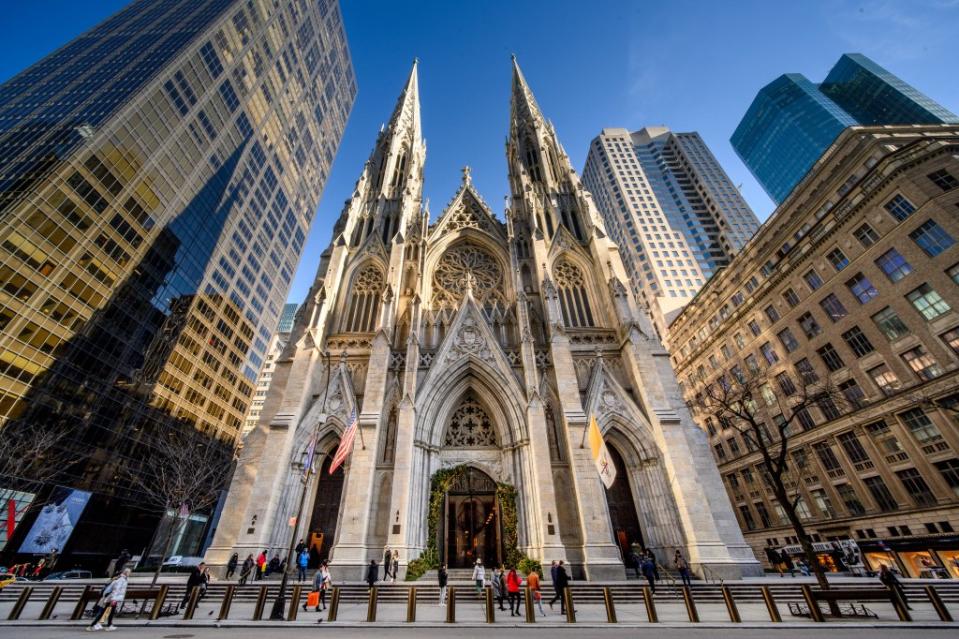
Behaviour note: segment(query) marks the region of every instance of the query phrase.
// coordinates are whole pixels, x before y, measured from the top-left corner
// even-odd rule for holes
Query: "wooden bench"
[[[856,602],[888,602],[892,604],[901,621],[912,621],[905,603],[896,591],[891,589],[844,589],[814,590],[805,583],[802,587],[802,593],[809,610],[811,618],[817,622],[824,622],[825,619],[819,607],[819,602],[823,601],[835,604],[832,608],[834,613],[839,611],[838,603],[844,601],[853,602],[853,608]]]

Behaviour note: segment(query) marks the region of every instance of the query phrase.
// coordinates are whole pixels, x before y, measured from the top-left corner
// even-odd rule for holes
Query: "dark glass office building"
[[[91,494],[60,551],[69,565],[102,566],[124,546],[136,554],[149,544],[159,515],[135,509],[137,490],[123,478],[144,454],[141,434],[179,428],[198,430],[222,447],[234,446],[357,90],[339,6],[335,0],[139,0],[0,86],[0,435],[38,428],[60,433],[55,458],[65,460],[60,478],[32,488],[39,503],[58,485]],[[20,550],[35,513],[28,512],[3,550],[8,560]],[[30,477],[0,477],[0,488],[29,485]]]
[[[814,84],[801,74],[785,74],[761,89],[731,138],[734,149],[776,204],[784,200],[841,132],[848,126],[863,125],[958,123],[959,117],[861,54],[844,54],[821,85]]]

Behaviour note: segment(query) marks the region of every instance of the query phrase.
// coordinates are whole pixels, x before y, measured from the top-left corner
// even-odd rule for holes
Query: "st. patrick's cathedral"
[[[382,559],[384,547],[398,550],[400,579],[412,565],[468,567],[481,558],[486,565],[514,562],[525,556],[544,562],[565,559],[577,579],[624,579],[624,559],[635,546],[652,549],[666,566],[679,548],[698,572],[727,577],[758,573],[760,567],[740,531],[705,439],[684,406],[667,354],[629,289],[617,246],[608,238],[601,218],[514,59],[506,159],[510,190],[501,222],[476,189],[466,168],[459,188],[434,222],[422,196],[426,148],[422,135],[416,63],[338,221],[284,351],[280,354],[258,426],[247,436],[207,561],[221,567],[235,551],[241,558],[264,551],[284,557],[293,532],[310,545],[312,563],[328,557],[338,579],[360,579],[370,559]],[[600,481],[585,434],[592,416],[596,416],[618,476],[609,490]],[[359,425],[347,462],[331,474],[328,470],[342,434],[355,417]],[[307,475],[304,515],[297,520],[308,447],[316,437],[315,473]]]

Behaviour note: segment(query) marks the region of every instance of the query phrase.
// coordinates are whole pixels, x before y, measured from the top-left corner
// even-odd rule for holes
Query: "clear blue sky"
[[[567,0],[403,1],[344,0],[342,4],[360,91],[289,297],[300,302],[312,280],[320,252],[328,242],[331,228],[369,152],[380,124],[386,120],[415,55],[419,57],[423,120],[427,146],[426,192],[435,218],[458,187],[462,165],[471,164],[477,187],[499,216],[507,189],[504,146],[507,131],[511,52],[515,52],[543,110],[554,123],[576,169],[581,171],[589,141],[604,127],[639,128],[663,123],[675,130],[698,130],[762,220],[774,207],[730,147],[729,137],[758,89],[783,72],[801,72],[819,82],[843,52],[862,52],[954,111],[959,111],[959,0],[804,0],[800,2],[743,1],[735,2]],[[117,0],[5,0],[0,31],[0,82],[9,77],[126,4]]]

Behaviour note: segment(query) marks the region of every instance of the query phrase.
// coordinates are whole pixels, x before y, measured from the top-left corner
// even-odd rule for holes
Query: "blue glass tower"
[[[734,149],[776,204],[782,202],[844,129],[856,125],[956,123],[959,117],[861,54],[844,54],[821,85],[816,85],[800,74],[785,74],[761,89],[730,139]]]

